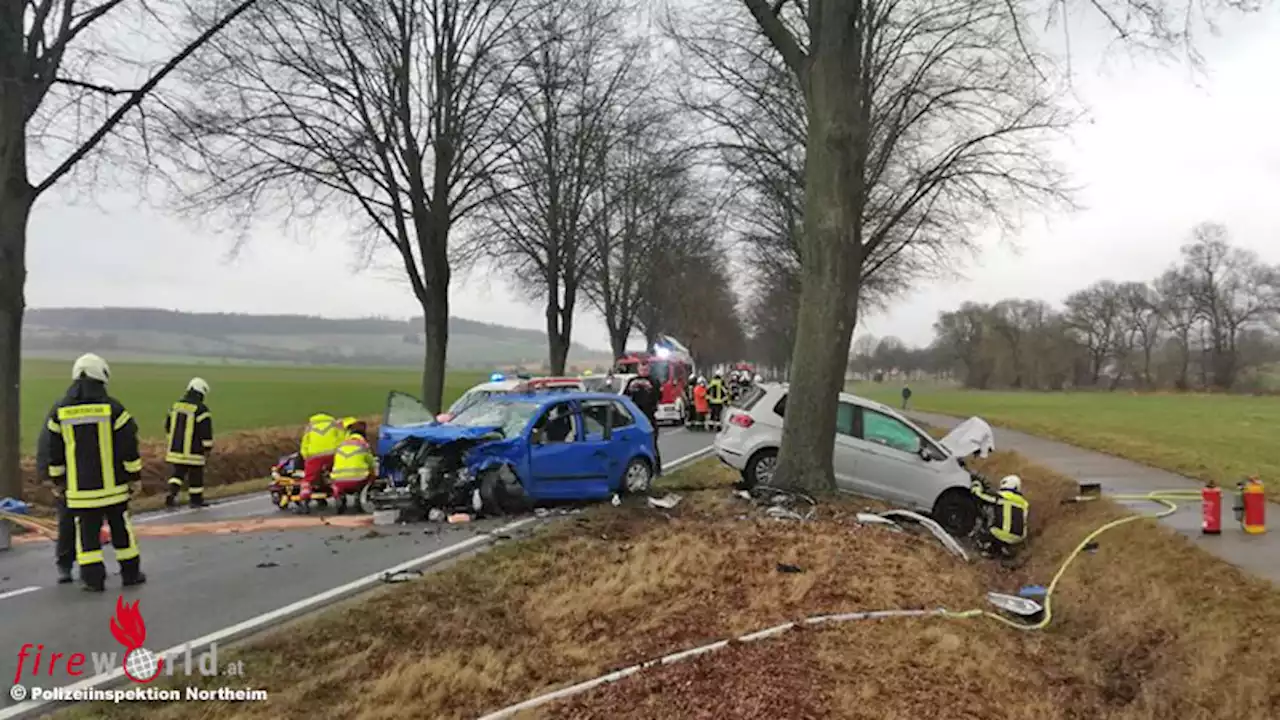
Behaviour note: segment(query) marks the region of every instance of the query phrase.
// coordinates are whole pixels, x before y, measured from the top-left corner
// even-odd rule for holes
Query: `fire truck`
[[[614,373],[619,374],[641,374],[642,368],[647,368],[649,379],[659,387],[659,401],[655,419],[660,423],[684,424],[685,416],[687,391],[694,376],[694,364],[688,350],[670,337],[664,336],[654,347],[652,352],[630,352],[615,360]]]

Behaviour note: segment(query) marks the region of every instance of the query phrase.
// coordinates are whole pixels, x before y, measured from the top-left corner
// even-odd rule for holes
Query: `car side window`
[[[874,442],[905,452],[914,454],[919,452],[922,442],[922,437],[911,428],[900,421],[891,417],[870,409],[863,409],[863,439]]]
[[[784,394],[774,407],[774,413],[781,417],[785,418],[786,404],[788,396]]]
[[[573,408],[569,403],[557,403],[549,408],[533,427],[533,434],[536,439],[545,444],[574,442],[576,438],[576,429]]]
[[[855,419],[857,414],[855,406],[849,403],[840,402],[837,409],[836,426],[836,433],[852,437],[856,437]]]
[[[635,421],[628,409],[620,402],[614,401],[610,403],[614,412],[612,428],[616,429],[626,427],[633,425]]]
[[[608,421],[608,416],[612,403],[605,401],[587,401],[582,403],[582,412],[584,435],[598,435],[603,437]]]

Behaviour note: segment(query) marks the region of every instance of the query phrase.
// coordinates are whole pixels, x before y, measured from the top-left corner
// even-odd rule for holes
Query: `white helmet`
[[[197,377],[190,380],[187,386],[187,390],[196,392],[207,397],[210,389],[208,382],[201,378]]]
[[[757,374],[753,376],[753,383],[758,384],[762,383],[763,379],[761,375]]]
[[[1021,485],[1022,485],[1020,477],[1016,475],[1007,475],[1000,482],[1000,491],[1006,491],[1021,492]]]
[[[109,367],[106,361],[98,355],[90,353],[80,356],[75,362],[72,369],[72,381],[84,377],[104,383],[109,381]]]

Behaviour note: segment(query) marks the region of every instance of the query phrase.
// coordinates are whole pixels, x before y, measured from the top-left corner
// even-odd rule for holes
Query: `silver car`
[[[974,454],[984,456],[995,449],[991,427],[979,418],[971,418],[938,442],[923,430],[888,406],[850,394],[841,393],[837,410],[835,446],[833,464],[837,490],[881,499],[897,506],[931,514],[949,533],[968,534],[977,519],[978,507],[969,490],[971,477],[961,460]],[[740,472],[746,485],[768,484],[776,467],[786,409],[788,385],[768,384],[755,387],[727,410],[723,428],[714,440],[718,458]]]

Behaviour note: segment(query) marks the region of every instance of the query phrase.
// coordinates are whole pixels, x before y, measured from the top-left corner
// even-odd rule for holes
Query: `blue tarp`
[[[24,515],[28,514],[29,507],[25,502],[12,498],[6,497],[0,499],[0,512],[5,512],[13,514],[19,514]]]

